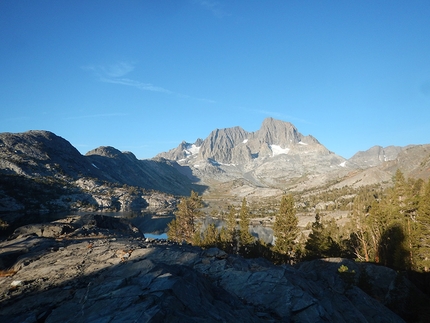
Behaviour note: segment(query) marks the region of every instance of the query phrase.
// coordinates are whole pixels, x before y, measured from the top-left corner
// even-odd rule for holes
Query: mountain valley
[[[427,273],[409,273],[405,276],[383,265],[395,267],[395,259],[385,258],[385,263],[363,261],[361,245],[357,243],[359,235],[360,205],[355,198],[378,195],[382,189],[392,186],[399,170],[413,183],[430,178],[430,145],[374,147],[346,159],[330,151],[312,136],[303,136],[292,123],[267,118],[257,132],[248,132],[239,127],[213,130],[207,138],[191,143],[182,142],[178,147],[148,160],[138,160],[132,152],[122,152],[113,147],[98,147],[83,155],[65,139],[47,131],[35,130],[16,134],[0,133],[0,227],[5,238],[0,244],[0,278],[3,282],[0,297],[3,308],[0,317],[11,322],[63,322],[67,316],[79,322],[99,322],[101,318],[115,321],[140,320],[143,316],[148,323],[175,319],[179,322],[203,321],[274,322],[282,321],[311,322],[355,321],[362,322],[415,322],[428,316]],[[237,211],[246,198],[250,217],[248,228],[256,242],[238,247],[231,241],[226,250],[203,244],[192,246],[184,241],[149,239],[143,232],[165,232],[182,204],[193,191],[199,193],[204,203],[201,222],[203,230],[222,226],[230,209]],[[277,245],[274,229],[281,198],[287,193],[291,194],[300,232],[296,248],[304,247],[301,256],[320,227],[330,233],[326,240],[317,240],[319,250],[316,258],[293,264],[285,254],[282,264],[270,261],[282,259],[271,248]],[[383,246],[384,236],[379,236],[381,246],[369,247],[372,258],[382,249],[404,253],[401,244]],[[197,307],[190,294],[201,300]],[[328,241],[333,249],[323,249]],[[348,227],[341,235],[339,226]],[[301,259],[300,250],[296,249],[297,259]],[[106,216],[112,212],[123,216]],[[23,302],[28,310],[22,314]],[[356,257],[364,262],[347,259]],[[34,214],[42,215],[35,221]],[[50,214],[57,215],[54,222]]]
[[[412,145],[404,147],[391,146],[385,147],[375,146],[366,151],[360,151],[350,158],[346,159],[327,149],[315,137],[302,135],[295,126],[288,122],[267,117],[257,132],[248,132],[240,127],[213,130],[206,139],[198,139],[194,144],[183,142],[176,148],[159,154],[152,159],[139,160],[130,152],[122,152],[112,147],[100,147],[81,155],[67,140],[47,131],[32,131],[18,134],[0,133],[0,212],[47,212],[63,210],[144,211],[149,207],[165,209],[169,212],[175,207],[174,196],[187,196],[193,190],[203,195],[208,206],[215,205],[237,204],[244,197],[255,203],[268,199],[277,199],[286,192],[316,194],[322,191],[338,190],[344,187],[357,188],[368,185],[390,185],[395,172],[399,169],[408,177],[426,179],[430,178],[430,145]],[[22,194],[21,186],[28,187],[26,194]],[[38,194],[42,191],[50,191],[48,195]]]

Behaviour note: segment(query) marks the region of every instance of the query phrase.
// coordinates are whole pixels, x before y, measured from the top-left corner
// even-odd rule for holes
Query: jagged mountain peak
[[[173,160],[179,161],[192,159],[195,160],[208,160],[215,161],[222,164],[245,164],[253,161],[255,158],[275,156],[288,153],[292,147],[297,147],[293,150],[298,152],[302,151],[316,150],[328,152],[329,151],[314,138],[315,137],[302,135],[292,123],[279,120],[270,117],[263,120],[260,129],[254,132],[249,132],[238,126],[213,130],[205,140],[200,139],[194,144],[183,142],[176,148],[164,153],[157,155],[157,157],[162,157]]]
[[[254,136],[260,140],[260,142],[264,142],[270,145],[288,146],[292,144],[295,144],[301,141],[304,136],[300,134],[295,126],[289,122],[278,120],[271,118],[266,118],[263,122],[261,127],[258,131],[254,133]]]
[[[176,161],[183,160],[191,157],[195,157],[198,155],[200,148],[203,143],[202,139],[198,138],[195,143],[189,143],[185,141],[182,141],[180,145],[177,147],[168,151],[169,152],[164,152],[157,154],[154,158],[154,159],[163,158]]]
[[[210,134],[202,143],[199,149],[196,145],[194,153],[189,153],[190,144],[183,142],[177,148],[165,153],[157,155],[176,161],[190,170],[194,178],[200,179],[203,183],[224,182],[241,178],[245,178],[250,183],[259,187],[277,187],[298,178],[304,178],[338,170],[343,171],[349,167],[344,158],[331,152],[321,144],[313,136],[303,136],[292,123],[270,118],[266,118],[258,131],[248,132],[239,126],[213,130]]]
[[[249,133],[240,127],[236,126],[231,128],[217,129],[211,132],[211,133],[203,142],[200,149],[199,154],[200,159],[212,159],[218,162],[225,163],[231,163],[231,150],[236,146],[241,143],[247,138]]]

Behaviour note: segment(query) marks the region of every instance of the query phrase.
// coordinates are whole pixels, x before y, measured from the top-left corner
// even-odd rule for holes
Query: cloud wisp
[[[149,83],[144,83],[137,81],[125,78],[105,78],[104,77],[100,78],[101,81],[106,83],[117,84],[128,86],[135,87],[141,90],[149,91],[160,92],[168,94],[174,94],[174,92],[168,90],[161,87],[158,87],[153,85]]]
[[[129,73],[133,71],[135,67],[134,64],[127,62],[119,62],[119,63],[107,66],[108,67],[101,67],[105,75],[106,75],[113,78],[122,77]]]
[[[120,63],[110,65],[106,67],[104,66],[86,66],[81,68],[88,71],[90,71],[95,74],[99,81],[105,83],[115,84],[133,87],[145,91],[157,92],[170,95],[174,95],[178,97],[188,99],[200,101],[208,103],[215,103],[215,101],[213,100],[203,98],[199,98],[165,89],[165,88],[148,83],[138,81],[128,78],[124,77],[135,69],[135,65],[133,63],[123,62],[118,62]]]

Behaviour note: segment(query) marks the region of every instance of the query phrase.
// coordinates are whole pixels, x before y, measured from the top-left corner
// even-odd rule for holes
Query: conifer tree
[[[373,260],[377,263],[379,263],[381,258],[381,252],[385,252],[384,246],[384,242],[381,240],[384,233],[388,228],[390,224],[390,217],[385,210],[381,205],[380,201],[373,201],[369,212],[368,219],[369,229],[368,233],[370,237],[370,242],[372,247],[373,253]]]
[[[315,220],[312,224],[312,230],[308,237],[308,238],[305,245],[305,249],[306,257],[309,258],[319,258],[324,256],[322,256],[323,250],[322,249],[323,242],[322,244],[323,237],[322,239],[323,233],[323,227],[319,213],[318,212],[315,216]]]
[[[414,258],[413,253],[413,224],[418,206],[414,200],[413,191],[414,181],[410,179],[407,181],[401,171],[397,169],[394,180],[394,196],[397,201],[395,205],[395,213],[397,222],[396,226],[398,229],[399,233],[403,238],[402,244],[399,244],[396,251],[397,259],[396,258],[397,267],[401,267],[403,269],[410,269]]]
[[[167,234],[169,240],[177,242],[181,242],[181,233],[176,219],[174,219],[167,225],[168,229]]]
[[[418,210],[417,215],[417,230],[415,238],[416,243],[417,247],[417,255],[415,258],[415,263],[418,270],[426,272],[430,272],[430,178],[428,182],[423,189],[423,192],[421,196]]]
[[[398,169],[395,174],[394,179],[394,200],[397,200],[397,203],[395,204],[398,208],[399,213],[403,213],[406,211],[407,207],[408,189],[406,180],[402,172]]]
[[[339,244],[333,239],[334,229],[335,222],[330,221],[325,223],[322,221],[321,217],[318,212],[315,217],[315,221],[312,225],[312,231],[309,235],[305,245],[305,257],[311,259],[315,258],[319,258],[339,256],[341,252]],[[336,225],[337,231],[338,229]]]
[[[177,210],[175,214],[176,219],[172,221],[169,225],[167,234],[170,240],[180,242],[185,241],[191,244],[196,238],[196,234],[199,230],[196,221],[202,214],[201,210],[200,210],[203,206],[202,198],[198,194],[197,192],[192,191],[190,197],[181,199]]]
[[[203,238],[200,244],[201,246],[206,247],[216,247],[219,241],[220,235],[214,223],[210,223],[204,231],[203,234]]]
[[[379,245],[376,254],[376,258],[380,260],[382,264],[404,270],[410,268],[413,260],[413,243],[412,239],[414,227],[416,208],[412,207],[413,203],[412,192],[413,180],[407,181],[401,171],[397,170],[393,179],[394,183],[393,187],[386,189],[379,202],[379,206],[376,209],[375,216],[370,216],[379,226]],[[376,232],[374,227],[371,232]]]
[[[367,219],[368,213],[370,209],[370,205],[369,192],[362,188],[354,199],[353,209],[352,214],[352,224],[353,230],[351,234],[352,245],[354,250],[354,252],[358,259],[368,262],[371,257],[371,243],[369,233],[369,227]]]
[[[229,206],[229,212],[227,215],[225,226],[222,227],[220,234],[220,239],[224,249],[229,252],[235,252],[235,250],[234,250],[237,246],[237,234],[238,232],[237,227],[236,210],[233,206]]]
[[[279,213],[276,218],[273,228],[274,235],[276,240],[273,248],[275,252],[285,255],[286,254],[291,254],[294,246],[294,242],[297,237],[298,233],[298,219],[296,216],[296,212],[294,204],[294,199],[292,195],[286,195],[282,197],[280,207]]]
[[[240,228],[239,235],[239,242],[240,246],[246,246],[252,244],[254,241],[254,237],[250,234],[249,230],[250,222],[249,208],[248,210],[246,198],[243,198],[239,217],[240,221],[239,224]]]

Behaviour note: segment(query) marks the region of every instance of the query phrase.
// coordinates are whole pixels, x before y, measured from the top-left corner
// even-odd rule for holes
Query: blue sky
[[[21,132],[33,129],[49,130],[66,139],[83,153],[100,146],[112,146],[122,151],[131,151],[139,158],[149,158],[175,147],[183,140],[193,142],[198,138],[206,138],[213,129],[240,126],[248,131],[257,131],[267,116],[293,123],[302,134],[314,136],[329,149],[346,158],[373,145],[387,146],[430,143],[430,1],[252,1],[173,0],[133,1],[64,1],[60,0],[26,1],[0,1],[0,132]]]

